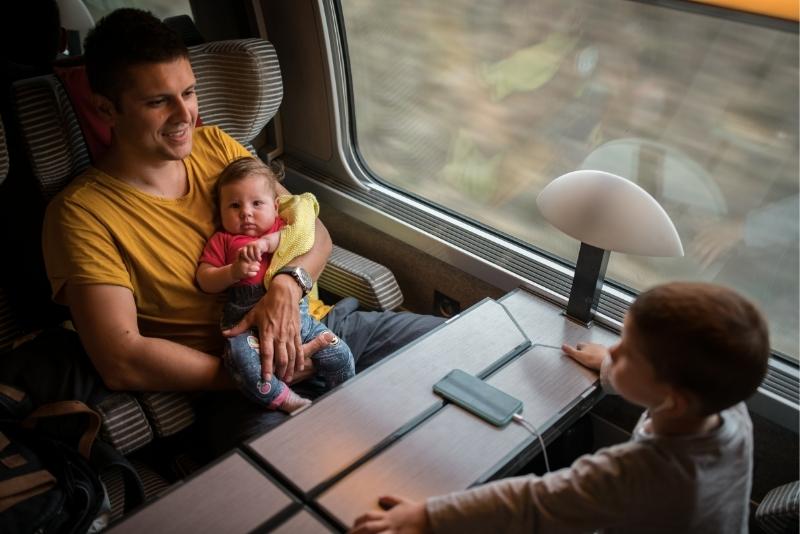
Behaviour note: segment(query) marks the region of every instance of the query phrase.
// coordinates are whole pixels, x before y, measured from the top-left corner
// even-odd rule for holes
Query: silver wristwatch
[[[286,274],[291,275],[300,287],[303,293],[302,296],[304,297],[309,294],[313,285],[313,280],[308,272],[303,268],[299,266],[285,266],[277,271],[273,277],[282,274]]]

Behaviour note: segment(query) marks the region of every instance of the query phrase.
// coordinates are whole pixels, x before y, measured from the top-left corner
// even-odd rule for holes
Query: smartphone
[[[507,425],[511,420],[514,414],[521,412],[523,407],[522,401],[500,390],[478,378],[459,369],[454,369],[433,386],[433,392],[471,412],[492,424],[501,427]]]

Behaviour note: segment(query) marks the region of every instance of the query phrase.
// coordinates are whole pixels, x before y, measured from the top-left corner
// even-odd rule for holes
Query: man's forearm
[[[165,339],[143,337],[132,333],[136,337],[120,344],[122,352],[117,360],[117,365],[100,372],[108,386],[114,389],[136,391],[195,391],[229,389],[234,387],[233,383],[222,364],[221,358],[207,354]]]
[[[306,253],[294,259],[290,264],[302,266],[316,281],[324,268],[330,256],[332,248],[332,242],[329,233],[318,218],[315,223],[315,239],[313,247]]]
[[[233,386],[219,358],[168,340],[141,336],[139,331],[136,304],[131,290],[121,286],[97,284],[68,284],[65,290],[73,321],[86,351],[105,384],[111,389],[139,391],[194,391],[229,388]]]

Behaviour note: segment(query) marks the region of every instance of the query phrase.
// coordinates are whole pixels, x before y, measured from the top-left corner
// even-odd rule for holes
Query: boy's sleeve
[[[315,236],[315,224],[319,209],[318,203],[314,195],[310,193],[305,193],[300,195],[286,195],[279,197],[279,215],[286,221],[286,225],[281,229],[281,238],[278,248],[273,254],[264,278],[264,286],[268,288],[270,280],[279,269],[287,265],[295,258],[309,251],[313,247]]]
[[[677,467],[654,447],[635,443],[629,443],[599,451],[595,454],[581,457],[569,468],[559,470],[541,477],[531,476],[510,478],[490,483],[465,491],[427,499],[426,507],[433,533],[462,532],[466,533],[495,532],[530,534],[588,532],[600,529],[624,526],[631,532],[647,525],[666,525],[674,521],[685,521],[690,511],[683,506],[681,496],[686,492],[673,475]]]

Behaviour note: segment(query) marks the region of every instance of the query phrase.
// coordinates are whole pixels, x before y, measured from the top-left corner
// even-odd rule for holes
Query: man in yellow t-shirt
[[[148,12],[123,8],[102,19],[87,37],[85,45],[86,68],[98,111],[112,129],[110,149],[50,203],[45,219],[43,238],[45,261],[55,300],[68,305],[84,347],[106,385],[117,390],[196,391],[233,389],[219,358],[223,339],[218,326],[223,297],[202,293],[194,283],[195,266],[205,243],[214,231],[211,192],[216,177],[227,163],[249,152],[217,127],[195,127],[198,112],[194,77],[186,48],[175,34]],[[290,383],[314,374],[305,357],[327,344],[321,337],[301,346],[298,305],[306,289],[296,277],[276,275],[270,282],[268,293],[228,335],[236,335],[254,327],[259,333],[263,369]],[[406,313],[357,312],[351,303],[338,306],[325,320],[329,329],[349,343],[359,368],[367,366],[440,324],[442,319]],[[229,439],[220,449],[277,424],[283,414],[256,412],[235,392],[214,398],[214,410],[220,420],[210,422],[214,434]],[[291,263],[317,279],[332,249],[329,233],[317,219],[314,247]],[[278,194],[289,193],[278,184]],[[231,421],[241,415],[241,424]]]

